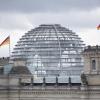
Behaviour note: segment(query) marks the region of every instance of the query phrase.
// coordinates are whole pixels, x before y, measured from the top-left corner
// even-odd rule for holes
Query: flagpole
[[[10,33],[9,35],[9,60],[10,58]]]

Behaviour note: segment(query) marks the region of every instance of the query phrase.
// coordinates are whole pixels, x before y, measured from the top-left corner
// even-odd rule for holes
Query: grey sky
[[[19,39],[24,33],[37,26],[41,24],[60,24],[65,27],[67,27],[77,33],[87,45],[94,45],[99,44],[100,46],[100,38],[99,40],[100,35],[100,31],[95,29],[98,24],[100,24],[100,0],[0,0],[0,32],[4,34],[0,34],[0,42],[7,36],[10,34],[11,36],[11,51],[12,51],[14,46]],[[5,47],[0,49],[0,56],[8,55],[8,47]],[[1,53],[5,51],[7,53]],[[17,33],[18,34],[13,34],[13,33]]]
[[[11,12],[31,13],[36,12],[44,12],[44,11],[48,12],[52,11],[51,12],[57,11],[55,12],[59,12],[71,10],[91,10],[96,8],[100,6],[100,0],[0,0],[0,11]]]

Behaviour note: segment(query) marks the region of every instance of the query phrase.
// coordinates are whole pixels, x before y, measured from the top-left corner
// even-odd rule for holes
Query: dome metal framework
[[[66,75],[78,75],[80,74],[82,69],[83,69],[83,58],[81,57],[81,53],[84,48],[84,44],[82,40],[78,36],[78,35],[67,28],[60,26],[62,25],[57,24],[53,24],[45,25],[47,24],[43,24],[38,27],[29,31],[22,36],[20,40],[19,40],[15,46],[14,50],[13,50],[11,59],[20,58],[25,58],[27,59],[27,63],[26,63],[28,67],[33,74],[42,75],[40,76],[49,75],[63,76]]]

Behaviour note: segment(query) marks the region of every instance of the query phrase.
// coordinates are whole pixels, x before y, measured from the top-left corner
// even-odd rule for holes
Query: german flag
[[[4,46],[5,45],[10,44],[10,36],[8,36],[0,45],[0,46]]]
[[[97,30],[100,30],[100,23],[97,27]]]

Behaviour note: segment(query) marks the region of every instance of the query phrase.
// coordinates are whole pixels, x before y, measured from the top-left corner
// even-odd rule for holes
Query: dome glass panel
[[[51,24],[49,25],[43,24],[33,29],[24,34],[21,38],[17,43],[15,46],[14,50],[13,50],[11,59],[20,58],[25,58],[27,59],[27,63],[26,63],[28,67],[33,74],[35,74],[43,76],[45,75],[49,76],[54,76],[73,75],[78,75],[80,74],[82,69],[83,69],[83,58],[81,57],[81,53],[84,48],[84,44],[82,40],[78,37],[78,35],[67,28],[60,26],[62,25],[56,24]]]

